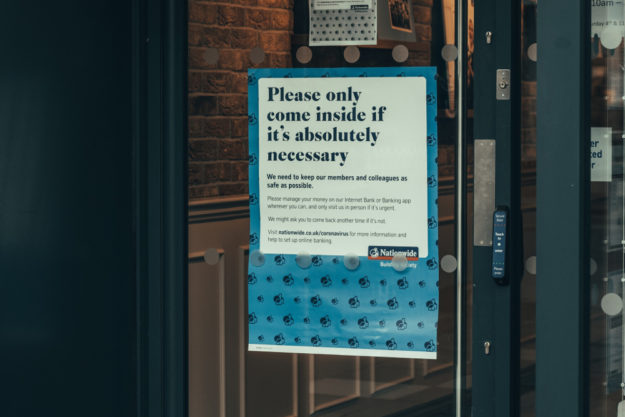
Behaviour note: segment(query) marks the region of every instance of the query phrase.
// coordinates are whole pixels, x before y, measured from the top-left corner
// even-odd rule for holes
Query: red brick
[[[438,150],[438,165],[441,166],[448,164],[448,153],[446,149],[439,145]]]
[[[246,12],[245,25],[251,28],[267,30],[271,28],[271,11],[267,10],[259,9],[247,9]]]
[[[426,41],[416,41],[418,42],[410,43],[409,49],[410,51],[414,51],[425,52],[429,54],[431,43],[432,42]]]
[[[243,137],[247,137],[248,131],[248,121],[247,117],[241,117],[237,118],[233,118],[231,121],[231,133],[233,138]]]
[[[189,99],[189,111],[188,109],[190,115],[213,115],[217,114],[217,103],[218,101],[216,96],[190,96]]]
[[[268,7],[283,8],[288,9],[292,8],[293,4],[293,0],[258,0],[258,4],[259,6]]]
[[[536,126],[536,113],[526,112],[522,112],[521,116],[522,126],[526,128],[531,128]]]
[[[202,119],[201,118],[193,117],[189,117],[188,120],[188,136],[191,138],[197,137],[201,137],[202,135],[203,123],[204,123]]]
[[[219,67],[223,69],[228,69],[237,71],[241,71],[248,68],[249,62],[249,52],[241,50],[221,50],[220,53]]]
[[[203,185],[199,186],[189,187],[189,199],[194,200],[205,198],[214,197],[219,195],[219,187],[212,185]]]
[[[271,12],[271,28],[281,30],[292,30],[292,13],[287,10],[276,10]]]
[[[231,73],[231,83],[230,85],[232,93],[238,93],[247,94],[248,90],[247,77],[247,73]]]
[[[244,8],[238,7],[234,7],[225,5],[221,5],[218,7],[217,20],[219,25],[230,26],[243,26],[245,17]]]
[[[536,146],[534,145],[523,145],[522,158],[524,160],[535,160],[536,158]]]
[[[219,195],[232,195],[247,194],[249,193],[248,188],[248,183],[231,183],[229,184],[223,184],[219,185]]]
[[[203,74],[201,85],[201,91],[205,93],[225,93],[229,92],[230,78],[230,74],[223,72],[219,72],[214,71]]]
[[[280,32],[260,32],[260,43],[262,47],[265,51],[289,51],[291,45],[290,38],[290,34],[285,31]]]
[[[427,6],[415,6],[413,9],[414,20],[416,23],[423,24],[431,25],[432,17],[432,11],[431,7]]]
[[[209,49],[205,48],[192,47],[188,49],[189,55],[188,60],[189,64],[189,68],[194,69],[208,69],[217,68],[218,64],[208,64],[206,60],[206,55],[208,50]],[[220,59],[221,61],[221,54]]]
[[[528,112],[535,113],[536,111],[536,98],[534,97],[522,97],[522,104],[521,109],[522,107],[522,112]]]
[[[201,44],[202,36],[202,27],[196,25],[190,24],[188,26],[188,44],[192,46],[197,46]]]
[[[417,40],[431,40],[431,29],[430,25],[416,24],[414,26]]]
[[[253,6],[257,5],[257,0],[230,0],[231,3],[236,4],[251,6]]]
[[[247,114],[247,97],[243,95],[227,95],[219,97],[219,106],[220,112],[224,115],[243,115]]]
[[[190,162],[204,162],[213,160],[217,159],[217,157],[219,150],[219,145],[217,140],[193,140],[188,142],[188,157]]]
[[[534,128],[522,128],[521,131],[521,139],[523,144],[535,144],[536,142],[536,129]]]
[[[206,4],[194,2],[189,2],[189,22],[192,23],[213,24],[217,22],[217,5]]]
[[[231,176],[232,180],[237,181],[247,181],[248,179],[249,166],[247,162],[239,162],[237,163],[233,163],[231,166],[232,171]]]
[[[189,24],[188,31],[188,41],[190,46],[200,46],[220,48],[224,48],[230,46],[230,31],[226,28],[215,26],[206,27],[195,24]]]
[[[258,42],[258,31],[251,29],[232,29],[230,33],[231,39],[230,38],[231,47],[234,48],[250,49],[257,46]]]
[[[536,81],[523,81],[522,84],[522,95],[525,97],[536,97]]]
[[[189,92],[199,92],[201,88],[203,75],[202,73],[194,71],[189,71],[188,78],[188,84]]]
[[[419,52],[421,51],[412,53],[409,59],[408,64],[414,66],[420,66],[418,65],[426,66],[430,65],[430,53],[428,52]]]
[[[247,160],[247,142],[242,140],[223,140],[219,142],[220,153],[219,151],[220,159],[227,160]]]
[[[231,163],[218,162],[218,163],[205,164],[204,179],[208,183],[219,181],[228,181],[232,179],[231,172]]]
[[[204,122],[202,131],[204,137],[211,137],[226,138],[230,137],[230,121],[228,118],[220,117],[211,117],[202,121]]]
[[[188,185],[196,185],[204,183],[203,173],[204,171],[202,165],[196,164],[189,164],[188,169]]]
[[[272,67],[282,68],[291,67],[292,65],[291,55],[288,53],[270,53],[269,56],[269,66]]]

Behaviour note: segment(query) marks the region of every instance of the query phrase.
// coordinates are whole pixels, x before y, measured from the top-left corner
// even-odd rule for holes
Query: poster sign
[[[620,44],[625,30],[624,2],[619,0],[613,1],[594,0],[591,5],[591,35],[598,35],[603,45],[609,49],[614,49]]]
[[[378,9],[376,0],[364,1],[356,1],[311,0],[309,4],[309,46],[376,45],[378,37]]]
[[[250,350],[281,352],[421,358],[435,358],[438,311],[438,258],[436,89],[434,68],[402,68],[333,69],[262,69],[249,71],[250,205],[251,220],[248,286]]]
[[[612,129],[609,127],[591,127],[591,147],[590,151],[591,161],[591,182],[612,182]]]
[[[310,0],[312,9],[317,10],[366,10],[371,8],[373,0]]]

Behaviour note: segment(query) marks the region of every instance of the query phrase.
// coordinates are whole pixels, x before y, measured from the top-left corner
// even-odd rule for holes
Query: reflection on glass
[[[521,112],[521,163],[522,175],[521,203],[523,222],[524,254],[526,258],[525,269],[521,284],[521,362],[520,367],[521,389],[521,413],[523,417],[535,416],[535,393],[536,337],[536,318],[535,314],[536,302],[536,268],[536,113],[536,59],[532,59],[531,49],[536,48],[536,28],[537,4],[535,0],[522,0],[522,43],[521,52],[522,74],[521,89],[522,95]]]
[[[191,417],[210,415],[261,417],[302,416],[383,416],[404,413],[408,415],[454,415],[454,374],[456,313],[455,308],[456,259],[455,174],[457,98],[454,57],[445,61],[441,55],[442,46],[455,44],[455,1],[418,0],[394,2],[410,7],[411,25],[395,21],[395,26],[412,27],[415,35],[408,41],[404,35],[379,40],[376,46],[309,46],[309,7],[306,1],[211,2],[191,0],[189,6],[189,193],[192,213],[198,207],[189,228],[191,252],[213,247],[223,249],[224,261],[215,266],[195,264],[189,274],[189,408]],[[449,255],[440,274],[440,310],[438,330],[438,359],[434,361],[378,358],[321,356],[246,352],[246,266],[250,256],[255,263],[264,262],[264,254],[246,252],[247,242],[259,236],[249,236],[248,218],[244,215],[247,191],[247,68],[252,67],[339,67],[352,65],[360,67],[387,66],[434,66],[438,69],[439,191],[439,253]],[[468,38],[473,39],[473,0],[468,1]],[[224,205],[241,207],[239,212],[210,217],[209,212],[225,212]],[[302,256],[300,266],[307,267],[308,259]],[[390,2],[379,0],[387,9]],[[469,46],[469,57],[473,51],[472,41]],[[216,274],[220,280],[206,278]],[[468,335],[471,323],[465,323]],[[471,88],[471,75],[466,84]]]
[[[625,225],[624,220],[625,200],[623,170],[624,85],[623,80],[624,58],[622,41],[625,18],[622,2],[592,2],[591,59],[591,116],[590,149],[591,228],[590,247],[590,362],[589,366],[590,416],[617,416],[617,408],[624,397],[623,346],[624,336],[622,298],[625,287]]]

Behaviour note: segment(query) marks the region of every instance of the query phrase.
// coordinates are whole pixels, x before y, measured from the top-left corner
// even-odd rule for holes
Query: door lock
[[[489,355],[490,353],[490,349],[491,345],[490,341],[485,341],[484,344],[484,351],[485,355]]]
[[[506,100],[504,101],[510,100],[510,69],[498,69],[496,77],[496,99],[499,100]]]

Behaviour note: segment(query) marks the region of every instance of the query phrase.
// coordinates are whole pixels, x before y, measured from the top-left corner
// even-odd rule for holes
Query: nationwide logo
[[[419,259],[417,247],[404,247],[382,246],[368,246],[368,259],[373,260],[392,260],[394,256],[399,255],[404,255],[408,261],[416,261]]]

